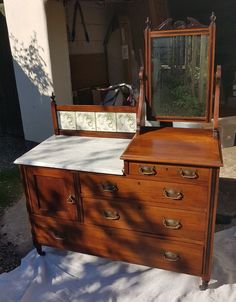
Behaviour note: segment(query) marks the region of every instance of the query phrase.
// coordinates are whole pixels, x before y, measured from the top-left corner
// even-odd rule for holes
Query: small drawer
[[[80,174],[81,193],[82,197],[92,197],[96,198],[105,197],[110,200],[118,198],[120,199],[129,201],[130,203],[137,202],[143,204],[147,203],[158,206],[158,205],[165,206],[179,207],[185,209],[185,208],[206,209],[208,201],[208,186],[200,186],[187,184],[166,182],[157,181],[149,179],[147,180],[141,179],[137,179],[127,176],[119,176],[104,174],[86,173],[84,172]]]
[[[206,215],[205,213],[185,211],[184,210],[170,209],[158,207],[144,206],[138,202],[132,203],[123,202],[119,200],[115,201],[111,201],[103,199],[99,200],[95,199],[83,198],[84,219],[84,223],[87,224],[99,225],[144,232],[151,233],[158,235],[181,238],[181,239],[189,241],[204,241],[206,220]]]
[[[128,175],[132,175],[137,176],[144,178],[169,181],[183,182],[184,183],[195,184],[208,185],[209,181],[210,173],[210,169],[194,167],[178,166],[153,164],[147,163],[129,162],[128,167]]]
[[[201,276],[202,272],[203,254],[204,245],[199,244],[195,244],[170,240],[163,240],[152,235],[132,231],[128,230],[111,228],[98,226],[85,225],[77,223],[69,224],[63,224],[61,221],[49,218],[43,220],[43,217],[36,217],[32,223],[34,236],[40,244],[47,245],[64,249],[105,257],[110,259],[123,261],[174,271]],[[55,235],[51,230],[59,232]]]

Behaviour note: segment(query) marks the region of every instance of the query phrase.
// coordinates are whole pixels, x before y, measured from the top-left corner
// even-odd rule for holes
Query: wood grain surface
[[[176,128],[167,127],[165,128],[158,128],[151,131],[146,130],[145,132],[140,135],[134,137],[132,142],[122,154],[121,159],[126,160],[148,162],[161,163],[207,167],[219,167],[223,165],[220,152],[219,141],[216,137],[215,139],[211,130],[202,129]]]

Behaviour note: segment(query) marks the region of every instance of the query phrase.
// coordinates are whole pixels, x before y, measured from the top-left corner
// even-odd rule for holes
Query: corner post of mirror
[[[50,98],[51,100],[51,110],[53,123],[54,133],[55,135],[59,135],[59,128],[58,124],[57,111],[57,107],[54,93],[52,91],[52,94]]]
[[[150,59],[149,53],[150,55],[150,36],[151,22],[149,17],[147,17],[145,24],[146,24],[145,31],[144,30],[145,54],[145,59],[144,76],[145,80],[149,79],[148,78],[150,73],[150,68],[151,64]],[[145,94],[147,98],[148,101],[150,101],[149,98],[149,86],[146,83],[145,88]],[[145,82],[147,83],[149,81]]]
[[[209,40],[210,48],[209,46],[210,54],[209,52],[210,68],[209,73],[211,78],[210,79],[210,88],[209,86],[210,101],[209,110],[210,114],[207,115],[211,118],[209,118],[209,122],[212,118],[213,108],[213,103],[214,83],[214,79],[215,73],[214,75],[215,65],[215,48],[216,40],[215,42],[216,36],[216,17],[214,12],[211,13],[210,20],[211,22],[209,28]]]
[[[140,69],[139,76],[140,84],[140,88],[138,100],[137,113],[136,112],[137,120],[137,128],[136,133],[139,134],[140,134],[141,127],[145,125],[145,101],[144,84],[144,67],[141,67]]]
[[[218,125],[219,111],[220,93],[221,74],[221,67],[222,66],[218,65],[217,66],[215,81],[215,88],[214,105],[213,123],[213,137],[217,138],[218,136]]]

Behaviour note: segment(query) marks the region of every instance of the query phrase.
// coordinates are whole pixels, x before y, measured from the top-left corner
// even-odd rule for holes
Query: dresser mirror
[[[152,90],[151,92],[153,105],[152,106],[152,115],[158,116],[202,117],[206,117],[206,110],[208,67],[208,35],[190,35],[188,36],[160,37],[152,38],[151,42],[152,56],[151,67],[152,65],[151,76]]]
[[[146,33],[146,54],[147,98],[149,106],[148,115],[148,119],[165,120],[193,120],[209,122],[212,112],[212,81],[214,52],[213,47],[214,43],[213,38],[213,28],[212,23],[209,27],[201,24],[195,20],[195,23],[177,23],[170,26],[170,22],[161,27],[160,29],[154,30],[147,28]]]

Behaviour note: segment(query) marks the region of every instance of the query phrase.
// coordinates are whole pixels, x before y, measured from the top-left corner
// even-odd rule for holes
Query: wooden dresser
[[[219,96],[219,81],[216,89],[213,130],[164,127],[145,127],[145,116],[144,105],[145,85],[141,78],[139,102],[135,108],[118,107],[114,108],[98,106],[59,106],[52,102],[52,109],[55,135],[15,161],[19,165],[24,183],[28,211],[32,229],[33,242],[39,254],[43,255],[42,245],[46,245],[100,256],[203,277],[201,289],[206,289],[210,278],[212,259],[214,230],[218,189],[219,169],[222,164],[219,136],[217,130],[217,120]],[[105,124],[101,120],[106,115]],[[74,124],[74,116],[78,121]],[[109,132],[109,127],[113,127]]]
[[[48,149],[49,156],[37,147],[21,158],[16,161],[20,166],[26,191],[27,203],[32,230],[33,241],[39,253],[42,254],[41,245],[47,245],[145,265],[201,276],[204,280],[209,281],[210,277],[218,183],[219,168],[222,164],[218,140],[214,139],[210,130],[170,128],[161,128],[138,135],[131,141],[127,139],[128,146],[121,157],[124,161],[124,175],[121,169],[112,171],[112,163],[110,167],[112,173],[103,173],[97,168],[98,173],[64,169],[33,166],[34,164],[54,166]],[[56,142],[60,158],[60,149],[66,142],[67,137],[63,137],[65,142]],[[95,160],[88,154],[83,160]],[[57,165],[61,166],[66,165],[61,158]],[[118,161],[117,156],[113,161]],[[80,157],[79,152],[75,154]]]

